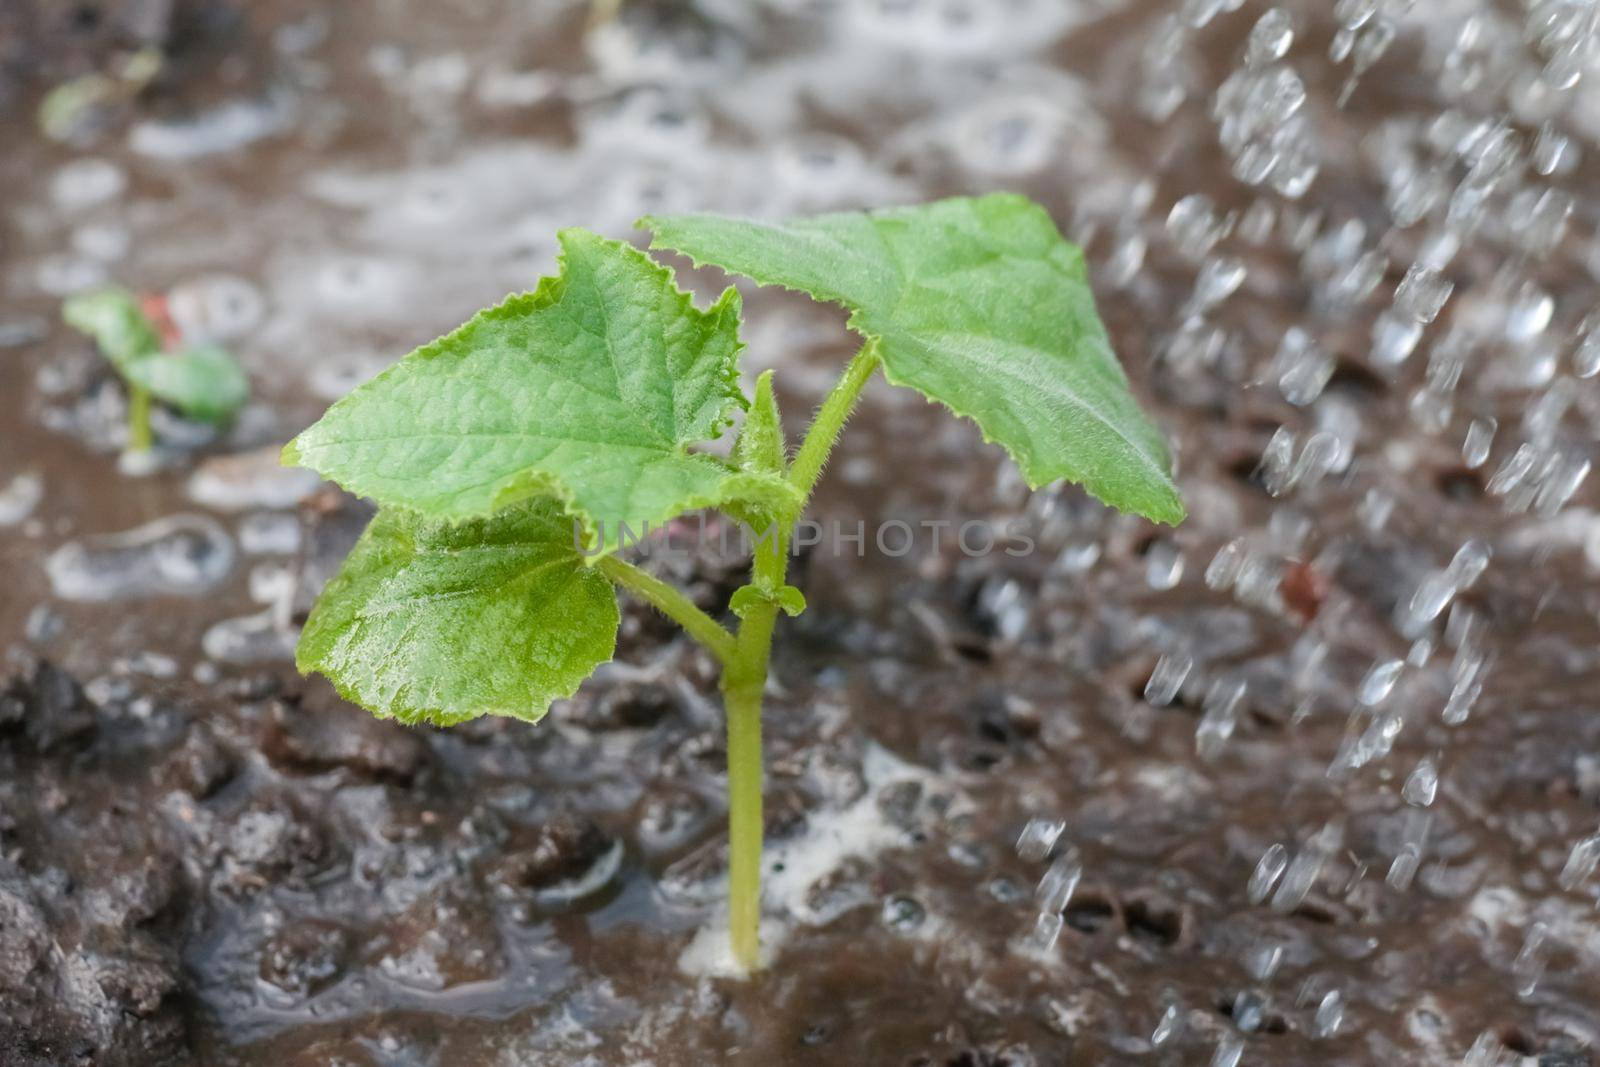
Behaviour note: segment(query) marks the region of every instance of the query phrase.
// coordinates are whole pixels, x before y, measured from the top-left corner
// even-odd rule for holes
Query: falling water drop
[[[1438,772],[1433,762],[1428,759],[1422,759],[1407,778],[1402,788],[1402,797],[1406,803],[1419,807],[1428,807],[1433,803],[1438,785]]]
[[[1247,887],[1247,897],[1252,905],[1259,904],[1264,901],[1284,871],[1288,863],[1288,851],[1285,845],[1275,842],[1263,854],[1252,872]]]

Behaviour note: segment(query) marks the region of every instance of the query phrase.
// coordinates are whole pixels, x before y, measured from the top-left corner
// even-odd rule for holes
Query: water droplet
[[[1378,316],[1372,327],[1372,347],[1371,356],[1374,364],[1383,369],[1391,369],[1399,366],[1412,354],[1422,335],[1422,323],[1404,318],[1392,312],[1386,311]]]
[[[1573,891],[1589,878],[1600,864],[1600,832],[1579,840],[1573,847],[1558,877],[1558,884],[1565,891]]]
[[[1586,320],[1583,334],[1574,352],[1573,359],[1574,372],[1581,378],[1591,378],[1600,372],[1600,321]]]
[[[30,516],[44,496],[44,482],[36,472],[24,472],[15,476],[4,488],[0,488],[0,527],[16,525]]]
[[[1476,469],[1482,466],[1489,456],[1498,426],[1497,421],[1491,417],[1481,417],[1473,420],[1469,426],[1463,443],[1462,452],[1463,461],[1468,469]],[[1596,355],[1600,355],[1599,348]]]
[[[1518,996],[1525,998],[1532,996],[1544,972],[1546,959],[1546,943],[1550,932],[1546,923],[1536,921],[1529,927],[1522,947],[1512,964],[1512,974]]]
[[[1327,859],[1343,842],[1343,827],[1339,823],[1331,822],[1324,825],[1296,854],[1285,871],[1271,902],[1272,910],[1281,914],[1293,912],[1303,902],[1320,875]]]
[[[1534,502],[1535,511],[1543,518],[1553,518],[1576,493],[1591,469],[1591,463],[1586,457],[1562,454],[1544,477]]]
[[[1286,55],[1294,39],[1293,18],[1283,8],[1272,8],[1262,15],[1253,28],[1248,39],[1246,59],[1247,65],[1254,68],[1267,66]]]
[[[1442,714],[1443,721],[1450,726],[1459,725],[1467,720],[1472,708],[1482,691],[1484,680],[1483,660],[1474,657],[1469,657],[1461,661],[1462,665],[1458,668],[1452,689]]]
[[[1232,227],[1231,219],[1219,219],[1211,200],[1202,194],[1193,194],[1178,201],[1170,211],[1166,223],[1167,231],[1181,254],[1196,262],[1201,261]]]
[[[1147,240],[1138,232],[1128,232],[1119,235],[1116,243],[1103,268],[1107,282],[1115,288],[1124,288],[1136,278],[1144,264],[1148,248]]]
[[[1344,27],[1352,30],[1360,28],[1376,14],[1379,8],[1379,0],[1338,0],[1334,8],[1334,18]]]
[[[1434,801],[1438,784],[1438,775],[1436,767],[1430,759],[1422,759],[1407,778],[1402,788],[1402,797],[1406,803],[1419,807],[1429,807]]]
[[[1193,28],[1202,28],[1224,9],[1224,0],[1183,0],[1179,15],[1187,25]]]
[[[1243,1055],[1245,1046],[1243,1040],[1233,1035],[1226,1035],[1220,1039],[1210,1063],[1210,1067],[1238,1067]]]
[[[1534,169],[1544,176],[1570,173],[1576,166],[1579,154],[1572,140],[1563,134],[1550,122],[1542,126],[1533,150]]]
[[[1166,706],[1174,699],[1193,667],[1193,658],[1186,654],[1167,652],[1160,657],[1145,687],[1144,696],[1147,702],[1156,707]]]
[[[1276,973],[1282,961],[1284,953],[1284,946],[1281,942],[1269,940],[1252,946],[1246,957],[1246,967],[1256,981],[1265,982],[1271,979]]]
[[[1076,850],[1069,849],[1066,853],[1056,859],[1039,882],[1034,895],[1041,913],[1062,913],[1068,905],[1082,877],[1082,864]]]
[[[1342,993],[1338,990],[1330,990],[1322,998],[1317,1007],[1312,1024],[1312,1034],[1318,1038],[1326,1038],[1334,1036],[1338,1032],[1344,1017],[1344,1001]]]
[[[1273,434],[1264,450],[1259,470],[1264,488],[1273,496],[1280,496],[1292,483],[1293,461],[1295,443],[1295,435],[1285,427],[1279,427]]]
[[[1208,566],[1205,575],[1205,584],[1212,590],[1221,591],[1231,587],[1237,579],[1244,562],[1247,550],[1242,539],[1235,539],[1222,546]]]
[[[1266,1003],[1259,993],[1249,990],[1244,990],[1236,994],[1232,1007],[1232,1017],[1235,1025],[1244,1032],[1251,1033],[1259,1030],[1265,1017]]]
[[[1036,862],[1044,861],[1065,829],[1065,822],[1055,821],[1039,818],[1032,818],[1025,825],[1016,844],[1016,850],[1019,856],[1025,860]]]
[[[1399,659],[1390,659],[1374,663],[1358,687],[1357,698],[1360,703],[1369,707],[1377,706],[1387,699],[1392,692],[1404,668],[1404,661]]]
[[[889,929],[900,934],[908,934],[919,928],[926,918],[926,911],[922,904],[912,897],[901,895],[894,895],[885,899],[882,905],[882,920]]]
[[[1243,261],[1230,257],[1210,257],[1202,266],[1192,295],[1184,311],[1185,316],[1200,315],[1222,302],[1242,285],[1247,273]]]
[[[1486,490],[1490,495],[1504,495],[1518,486],[1532,469],[1538,457],[1538,453],[1534,446],[1525,442],[1509,457],[1503,463],[1489,481]]]
[[[1395,292],[1395,308],[1402,314],[1421,323],[1432,323],[1453,291],[1453,284],[1438,271],[1425,266],[1415,264],[1410,267]]]
[[[1166,1006],[1151,1036],[1151,1043],[1158,1047],[1165,1045],[1181,1032],[1183,1020],[1182,1011],[1175,1002]]]
[[[1486,1030],[1480,1034],[1462,1060],[1462,1067],[1500,1067],[1503,1048],[1496,1032]]]
[[[1036,916],[1034,924],[1022,940],[1022,947],[1024,951],[1036,954],[1047,953],[1055,946],[1063,929],[1065,920],[1060,912],[1042,912]]]
[[[1531,282],[1525,282],[1519,289],[1508,309],[1506,321],[1506,337],[1514,343],[1526,343],[1541,334],[1551,322],[1555,305],[1551,295]]]
[[[1280,392],[1289,403],[1299,406],[1310,404],[1320,396],[1335,369],[1335,361],[1323,352],[1307,332],[1298,327],[1292,327],[1286,332],[1274,359],[1274,368],[1277,375]]]
[[[1224,677],[1216,680],[1209,687],[1203,702],[1203,713],[1196,730],[1196,751],[1204,759],[1215,759],[1234,733],[1246,692],[1246,684],[1242,679]]]
[[[1397,37],[1397,27],[1393,20],[1386,18],[1378,18],[1373,20],[1361,30],[1357,36],[1352,52],[1352,68],[1355,76],[1364,74],[1385,54]]]
[[[1153,543],[1147,551],[1145,556],[1146,576],[1147,583],[1153,590],[1169,590],[1176,587],[1181,581],[1185,567],[1184,557],[1180,549],[1171,541],[1161,540]]]
[[[1491,551],[1484,542],[1474,539],[1468,539],[1455,553],[1446,571],[1450,579],[1458,589],[1466,589],[1472,586],[1486,569],[1491,557]]]

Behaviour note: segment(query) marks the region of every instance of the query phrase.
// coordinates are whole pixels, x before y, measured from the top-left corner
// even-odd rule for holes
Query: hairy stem
[[[881,361],[876,341],[867,341],[853,358],[842,376],[819,409],[791,465],[789,479],[804,498],[808,498],[818,479],[836,440],[853,409],[862,390]]]
[[[758,603],[746,612],[738,631],[736,656],[725,663],[723,686],[728,725],[729,825],[730,836],[729,899],[730,937],[734,956],[742,968],[752,972],[759,964],[760,874],[762,843],[762,757],[760,745],[762,691],[765,684],[778,605],[769,601]],[[841,430],[880,360],[875,342],[867,342],[855,356],[818,411],[787,475],[804,499],[809,498]],[[799,515],[787,516],[776,529],[758,532],[751,584],[766,593],[780,589],[786,582],[790,525]]]
[[[603,574],[661,611],[680,625],[693,638],[717,656],[726,668],[737,652],[737,643],[733,635],[698,607],[679,590],[629,563],[608,555],[602,558],[597,565]]]
[[[763,761],[761,745],[762,703],[778,606],[771,602],[761,602],[748,609],[738,629],[736,657],[726,663],[722,685],[727,722],[729,810],[729,930],[733,955],[747,973],[759,967],[760,875],[763,840]],[[785,526],[758,532],[752,569],[753,586],[772,590],[785,584],[789,536]]]
[[[127,382],[128,423],[127,450],[135,453],[148,452],[153,444],[153,435],[150,419],[151,398],[147,389],[131,382]]]
[[[778,606],[773,600],[760,600],[746,609],[735,636],[702,612],[676,589],[615,557],[607,556],[598,565],[603,572],[674,619],[693,637],[716,654],[723,663],[722,689],[727,720],[729,819],[729,929],[732,952],[741,969],[752,973],[759,965],[760,884],[763,837],[763,758],[761,744],[761,712]],[[789,470],[788,478],[803,500],[808,498],[847,419],[880,360],[875,343],[869,342],[854,356],[838,383],[823,402]],[[757,530],[751,586],[769,596],[786,584],[791,524],[799,517],[798,513],[781,517],[770,530]]]
[[[733,956],[747,973],[759,966],[760,879],[763,838],[763,758],[761,740],[762,696],[774,617],[769,604],[749,614],[741,628],[739,661],[726,670],[722,687],[727,721],[729,817],[729,929]],[[765,627],[751,627],[758,614],[765,617]],[[755,640],[755,631],[764,630],[764,638]]]

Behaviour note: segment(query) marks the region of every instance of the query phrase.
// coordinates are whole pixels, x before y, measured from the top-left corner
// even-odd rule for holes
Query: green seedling
[[[171,405],[189,419],[216,424],[227,422],[243,404],[249,395],[249,379],[229,353],[216,345],[203,345],[165,352],[160,332],[132,293],[113,287],[72,296],[63,305],[64,322],[94,339],[100,351],[123,378],[128,394],[128,450],[133,453],[148,452],[153,444],[150,413],[152,399]]]
[[[743,969],[757,966],[762,822],[761,708],[776,618],[802,612],[805,600],[786,580],[790,535],[860,394],[877,370],[974,422],[1009,451],[1031,486],[1066,478],[1118,508],[1174,525],[1184,517],[1161,436],[1138,408],[1095,310],[1081,251],[1064,241],[1044,210],[1019,195],[993,195],[869,213],[839,214],[775,225],[704,215],[642,219],[659,248],[850,309],[849,327],[865,339],[790,456],[768,371],[748,399],[738,385],[740,297],[731,287],[703,311],[675,286],[673,273],[631,246],[576,229],[561,232],[560,272],[412,353],[340,401],[285,449],[284,462],[307,466],[381,506],[377,516],[315,605],[298,644],[297,666],[327,675],[344,696],[381,716],[442,725],[492,713],[535,721],[613,655],[619,619],[615,586],[664,611],[719,661],[728,732],[730,944]],[[688,510],[718,508],[751,527],[755,548],[751,578],[730,600],[734,630],[696,607],[683,593],[615,555],[604,530],[659,525]],[[744,423],[727,460],[693,448],[722,431],[740,408]]]

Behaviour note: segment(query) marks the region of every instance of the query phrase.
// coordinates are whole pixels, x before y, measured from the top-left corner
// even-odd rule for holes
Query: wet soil
[[[1195,272],[1160,236],[1170,203],[1196,189],[1245,208],[1200,98],[1159,126],[1133,109],[1138,50],[1160,27],[1157,4],[1018,5],[1010,31],[987,19],[933,42],[826,7],[775,3],[755,13],[652,4],[584,44],[577,5],[263,5],[250,62],[271,73],[268,89],[204,85],[182,106],[134,108],[82,148],[44,142],[23,106],[5,114],[0,262],[0,487],[19,477],[0,533],[0,1065],[471,1067],[505,1064],[879,1064],[959,1067],[1206,1062],[1236,1036],[1247,1064],[1457,1063],[1482,1033],[1541,1067],[1588,1064],[1600,1040],[1600,925],[1593,889],[1557,883],[1572,846],[1600,820],[1600,602],[1591,483],[1554,520],[1512,514],[1484,489],[1510,438],[1482,470],[1463,466],[1459,433],[1475,414],[1515,426],[1529,392],[1483,387],[1440,435],[1411,417],[1422,369],[1385,376],[1366,362],[1373,303],[1346,314],[1322,311],[1286,240],[1244,245],[1251,280],[1215,317],[1235,333],[1222,359],[1187,373],[1163,356]],[[539,726],[489,719],[441,731],[378,722],[285,662],[294,624],[369,514],[337,491],[271,473],[272,450],[363,374],[548,268],[553,229],[573,223],[624,234],[633,215],[663,206],[787,213],[998,187],[1036,194],[1088,248],[1116,349],[1173,442],[1192,519],[1174,532],[1114,515],[1069,488],[1028,493],[1000,452],[913,395],[874,384],[825,481],[814,515],[825,524],[951,521],[940,546],[815,548],[799,570],[810,611],[783,627],[766,717],[773,965],[748,982],[697,973],[691,948],[723,893],[723,743],[712,663],[642,607],[629,604],[616,660]],[[242,279],[263,307],[230,339],[254,375],[257,400],[223,436],[189,435],[165,468],[145,478],[117,473],[118,391],[81,341],[54,325],[58,294],[92,273],[151,291],[215,293],[218,275]],[[1415,24],[1341,112],[1324,27],[1310,8],[1294,57],[1311,87],[1326,159],[1304,209],[1382,224],[1383,198],[1358,149],[1383,118],[1433,107]],[[775,366],[792,431],[850,351],[839,317],[782,294],[749,294],[751,367]],[[1277,427],[1312,428],[1331,411],[1355,415],[1356,460],[1317,486],[1274,498],[1259,461]],[[1470,536],[1493,548],[1494,563],[1420,650],[1396,611]],[[1296,408],[1259,383],[1284,328],[1312,324],[1339,365],[1317,406]],[[1354,767],[1341,757],[1370,721],[1354,695],[1372,664],[1415,657],[1385,705],[1404,726],[1379,757]],[[1070,849],[1084,871],[1053,946],[1028,951],[1036,883]],[[1150,258],[1132,282],[1108,285],[1115,222],[1148,177]],[[1274,578],[1260,596],[1211,587],[1206,564],[1241,535],[1260,547]],[[661,565],[715,611],[738,581],[735,557],[706,553]],[[1226,76],[1259,5],[1207,27],[1195,78],[1212,88]],[[1440,721],[1466,645],[1494,657],[1465,722]],[[1220,750],[1195,744],[1212,689],[1244,682],[1244,705]],[[1298,893],[1253,893],[1252,871],[1275,844],[1310,878]],[[967,556],[950,541],[966,521],[1032,540],[1032,551]],[[1535,267],[1568,308],[1593,292],[1571,248]],[[1497,250],[1469,245],[1454,267],[1461,293],[1489,283]],[[1145,699],[1164,653],[1195,664],[1165,707]],[[1034,818],[1065,823],[1047,857],[1019,855],[1017,840]],[[1406,804],[1401,786],[1424,757],[1441,772],[1431,805]],[[1418,237],[1392,230],[1393,288]],[[1525,940],[1535,922],[1549,931],[1531,986]],[[83,160],[107,162],[122,182],[103,195]],[[1410,842],[1421,850],[1408,878],[1391,870]]]

